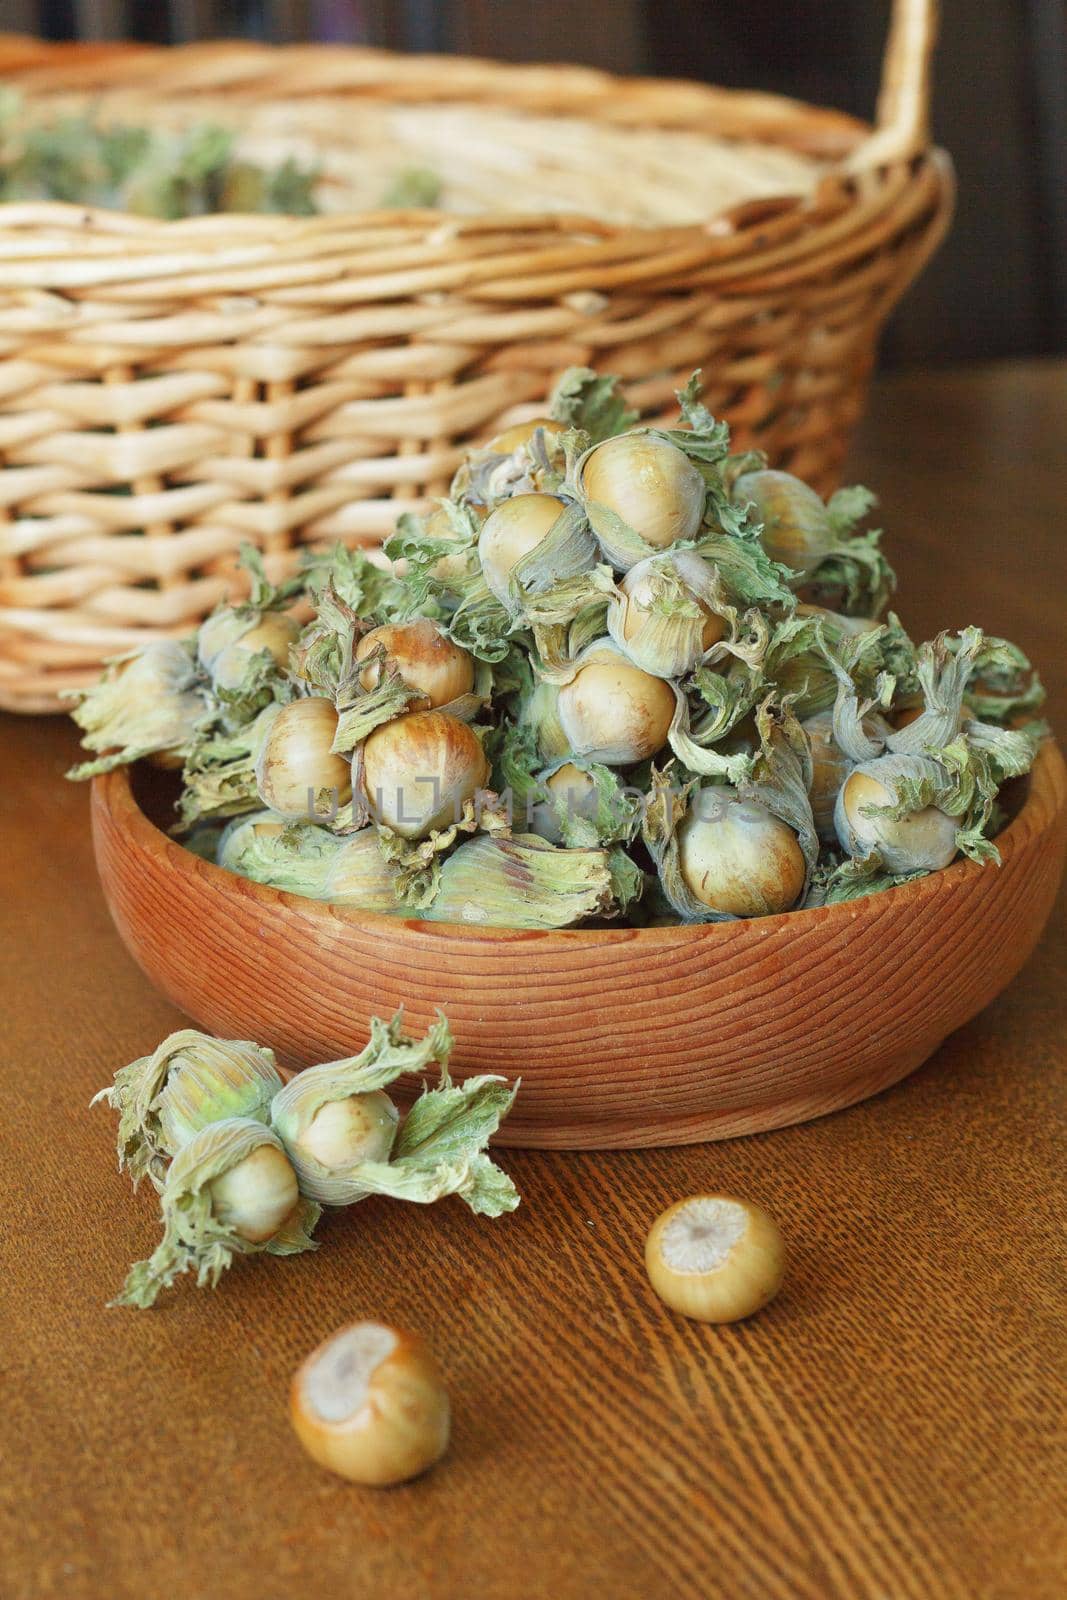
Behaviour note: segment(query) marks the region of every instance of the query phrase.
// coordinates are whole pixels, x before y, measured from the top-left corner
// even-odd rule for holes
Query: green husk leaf
[[[317,609],[321,609],[321,597],[327,586],[352,615],[363,620],[370,619],[377,623],[406,620],[410,609],[409,597],[403,582],[398,579],[383,556],[373,559],[362,550],[338,544],[328,553],[309,556],[303,579],[310,590]]]
[[[950,816],[962,819],[956,845],[963,853],[977,860],[1000,859],[995,849],[985,838],[993,817],[1000,787],[1009,778],[1021,776],[1030,770],[1046,728],[1038,723],[1017,731],[971,721],[954,741],[937,752],[937,761],[946,770],[955,793],[934,802]],[[898,791],[901,800],[908,798],[905,784],[903,792]]]
[[[505,656],[491,667],[491,700],[509,712],[516,700],[531,690],[534,682],[534,670],[522,636],[517,636],[510,641]],[[489,729],[486,734],[495,733],[496,729]]]
[[[965,704],[971,713],[982,721],[1008,723],[1039,708],[1045,701],[1045,691],[1029,660],[1020,648],[1003,639],[985,635],[981,649],[977,652],[964,697]],[[956,647],[950,638],[949,648]]]
[[[833,707],[839,686],[833,669],[827,662],[823,647],[824,629],[822,619],[793,615],[782,620],[775,628],[763,662],[763,682],[777,691],[779,698],[789,698],[797,717],[806,718]]]
[[[628,408],[621,392],[619,381],[615,376],[598,376],[592,369],[585,367],[571,367],[563,373],[551,395],[549,413],[553,420],[567,424],[572,430],[581,430],[594,445],[625,431],[638,421],[638,413]]]
[[[646,892],[649,880],[647,876],[620,845],[608,851],[608,862],[611,876],[612,894],[618,915],[625,915],[633,911]]]
[[[696,553],[715,568],[728,597],[736,606],[781,606],[792,612],[796,602],[788,582],[789,570],[769,557],[760,542],[758,529],[741,524],[736,531],[713,531],[702,536],[694,546]]]
[[[857,633],[843,626],[844,619],[796,614],[781,621],[775,627],[762,665],[766,687],[775,687],[779,700],[788,698],[796,715],[802,720],[833,708],[843,685],[856,693],[857,703],[861,695],[869,695],[864,714],[875,708],[887,711],[902,682],[910,686],[914,680],[914,648],[894,617]]]
[[[737,719],[735,711],[747,698],[747,691],[739,693],[735,690],[724,696],[721,708],[717,712],[712,710],[701,731],[693,727],[691,707],[685,694],[675,685],[676,709],[668,736],[669,746],[688,773],[727,781],[735,785],[751,773],[755,758],[745,751],[718,749],[717,744]],[[704,691],[710,693],[714,675],[707,674],[703,677]]]
[[[378,848],[384,862],[395,873],[394,890],[397,911],[425,913],[439,891],[442,855],[451,847],[458,835],[458,827],[437,830],[421,841],[409,841],[384,826],[378,826]]]
[[[321,898],[331,903],[384,915],[397,914],[401,909],[401,874],[383,852],[377,828],[368,828],[342,836],[339,849],[329,858]]]
[[[869,896],[928,875],[924,870],[893,873],[887,871],[879,853],[873,850],[868,856],[828,861],[815,871],[807,897],[803,903],[805,908],[844,903]]]
[[[285,1257],[316,1249],[320,1246],[312,1237],[315,1227],[322,1214],[322,1206],[302,1194],[297,1205],[275,1234],[263,1247],[263,1253],[273,1256]]]
[[[896,589],[896,576],[879,546],[883,530],[875,529],[848,539],[821,560],[806,581],[807,585],[818,590],[832,593],[839,600],[835,608],[847,614],[861,617],[876,616],[883,610]]]
[[[445,1130],[440,1137],[441,1150],[433,1140],[425,1147],[386,1163],[364,1163],[359,1173],[371,1192],[412,1203],[427,1204],[455,1193],[476,1214],[496,1217],[516,1209],[521,1200],[512,1179],[482,1151],[470,1148],[449,1156],[443,1150],[462,1143],[455,1133]],[[477,1122],[485,1122],[487,1110],[497,1125],[509,1109],[519,1086],[509,1089],[502,1079],[468,1079],[461,1087],[428,1091],[424,1099],[434,1094],[463,1097],[467,1104],[451,1105],[448,1113],[457,1121],[466,1114],[472,1125],[464,1143],[472,1147],[479,1136]]]
[[[888,712],[899,692],[901,681],[893,654],[902,648],[905,641],[914,666],[908,668],[905,681],[909,689],[918,682],[918,658],[895,618],[889,624],[859,635],[829,640],[826,629],[820,628],[819,645],[827,665],[838,681],[833,704],[833,735],[838,747],[854,762],[874,760],[885,749],[885,734],[871,718],[872,713]],[[894,670],[882,665],[888,659],[892,660]]]
[[[543,589],[523,595],[521,599],[522,620],[535,631],[535,638],[538,630],[561,629],[567,637],[572,624],[580,617],[597,609],[602,616],[609,596],[615,592],[614,578],[610,568],[601,563],[567,578],[556,580]]]
[[[356,677],[341,694],[337,729],[331,748],[334,753],[347,754],[364,741],[375,728],[425,703],[422,693],[407,684],[397,669],[390,664],[385,666],[375,687],[365,691],[360,689]],[[364,668],[374,657],[370,655],[359,664]]]
[[[519,697],[515,710],[519,725],[532,731],[540,754],[540,764],[560,760],[569,755],[569,742],[563,732],[558,715],[559,689],[555,677],[538,679],[528,691]],[[540,671],[548,671],[545,666]]]
[[[978,628],[969,628],[954,641],[944,632],[934,640],[921,645],[916,653],[915,672],[924,705],[922,714],[904,728],[889,733],[885,740],[886,748],[896,753],[919,753],[938,750],[949,743],[958,733],[963,715],[964,693],[983,645],[983,636]]]
[[[738,781],[737,789],[742,798],[755,801],[781,820],[796,834],[807,865],[806,891],[819,857],[819,844],[810,801],[812,773],[810,744],[790,707],[776,704],[769,696],[758,709],[755,719],[762,746],[752,773]]]
[[[508,723],[496,738],[487,753],[491,755],[492,765],[491,785],[505,807],[510,803],[513,824],[518,823],[522,832],[529,825],[536,807],[544,799],[539,774],[542,764],[536,730],[529,724]]]
[[[989,784],[999,785],[1011,778],[1021,776],[1030,771],[1042,742],[1051,735],[1050,726],[1045,721],[1035,721],[1011,729],[971,719],[964,724],[963,734],[967,744],[969,761],[973,765],[980,761],[987,767]]]
[[[868,489],[860,485],[841,487],[832,495],[826,506],[832,528],[837,538],[844,539],[852,535],[855,527],[877,504],[877,497]]]
[[[306,574],[301,571],[275,586],[269,579],[260,550],[249,541],[244,541],[239,548],[238,566],[248,573],[250,578],[250,591],[246,600],[235,603],[232,608],[236,613],[247,615],[252,622],[258,621],[265,612],[288,609],[294,601],[305,593],[307,585]]]
[[[304,629],[293,652],[294,667],[301,680],[313,691],[335,701],[354,682],[356,675],[354,656],[355,647],[364,630],[359,613],[335,585],[332,573],[322,576],[321,586],[316,586],[316,616]],[[357,585],[353,592],[362,595]]]
[[[286,821],[267,809],[236,817],[228,824],[220,840],[216,859],[218,866],[258,883],[311,898],[327,898],[325,886],[332,862],[344,845],[360,835],[343,838],[326,828],[310,822]]]
[[[395,1147],[395,1156],[409,1158],[432,1145],[436,1154],[448,1160],[463,1154],[470,1132],[477,1132],[479,1145],[484,1145],[499,1126],[501,1117],[494,1104],[502,1102],[507,1110],[513,1102],[515,1094],[499,1075],[484,1075],[468,1079],[460,1089],[452,1085],[448,1072],[448,1063],[453,1043],[450,1033],[446,1033],[446,1046],[434,1057],[442,1077],[436,1090],[426,1090],[413,1104],[406,1117]],[[465,1099],[478,1102],[472,1127],[457,1123],[456,1112]],[[497,1085],[497,1092],[488,1097],[469,1093],[486,1085]]]
[[[608,602],[600,597],[609,580],[613,583],[609,568],[599,566],[586,578],[575,579],[542,597],[535,597],[528,609],[532,617],[533,655],[539,670],[554,678],[565,679],[574,663],[590,645],[604,637],[607,625]],[[561,620],[539,620],[554,615]]]
[[[469,584],[451,619],[449,626],[450,637],[480,660],[495,664],[502,661],[508,656],[514,624],[507,610],[490,591],[481,575]]]
[[[649,431],[675,445],[700,469],[709,495],[709,503],[706,512],[707,521],[722,532],[735,532],[745,525],[744,515],[731,506],[727,489],[730,438],[728,424],[714,418],[702,401],[701,373],[697,369],[682,390],[675,392],[684,426],[680,428],[653,428]]]
[[[689,735],[702,748],[713,746],[730,735],[737,726],[754,708],[760,698],[763,676],[738,660],[730,665],[725,674],[708,667],[699,667],[689,680],[691,694]]]
[[[454,922],[468,925],[542,929],[570,927],[593,916],[610,915],[613,909],[612,865],[604,849],[559,849],[534,835],[519,835],[509,838],[479,837],[461,845],[441,866],[439,888],[425,914],[428,920]]]
[[[399,904],[412,910],[426,911],[436,899],[441,878],[441,859],[452,847],[460,836],[483,830],[491,834],[507,833],[511,826],[511,817],[492,792],[486,791],[465,801],[459,818],[419,839],[409,840],[382,823],[376,825],[379,851],[394,871],[394,893]]]
[[[430,532],[430,517],[408,512],[399,517],[395,531],[384,543],[385,552],[394,563],[404,563],[403,585],[407,593],[410,613],[424,615],[442,598],[451,599],[463,595],[465,584],[442,581],[435,572],[442,560],[464,553],[467,558],[467,580],[480,574],[477,561],[478,521],[469,507],[459,502],[447,499],[438,502],[438,509],[445,511],[449,525],[449,537]]]
[[[255,761],[280,707],[276,700],[264,708],[250,725],[231,732],[221,730],[201,738],[188,756],[183,773],[183,788],[178,807],[182,827],[188,828],[204,819],[235,816],[261,807],[256,784]]]
[[[683,389],[676,392],[683,424],[711,446],[716,460],[722,461],[726,459],[729,443],[729,430],[727,424],[716,421],[703,402],[702,374],[699,369],[693,372]]]
[[[1046,702],[1046,692],[1040,678],[1035,674],[1032,680],[1016,692],[1007,694],[987,693],[980,687],[969,687],[964,698],[965,707],[971,714],[982,721],[1009,723],[1038,709]]]
[[[458,1086],[451,1084],[446,1068],[442,1066],[440,1087],[427,1091],[416,1101],[402,1126],[393,1159],[379,1176],[380,1192],[425,1204],[450,1193],[458,1195],[475,1214],[496,1217],[516,1209],[521,1200],[512,1179],[489,1158],[484,1149],[513,1105],[520,1083],[510,1086],[496,1074],[471,1077]]]
[[[713,533],[745,539],[758,535],[758,529],[751,526],[747,506],[734,504],[731,494],[731,486],[739,471],[739,462],[752,462],[752,452],[740,458],[729,456],[729,429],[725,422],[717,421],[701,401],[701,374],[697,370],[677,396],[685,427],[678,429],[659,429],[651,430],[677,447],[698,467],[705,482],[706,496],[704,523]]]

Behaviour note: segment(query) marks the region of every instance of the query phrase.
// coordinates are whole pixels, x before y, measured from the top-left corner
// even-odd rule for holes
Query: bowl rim
[[[826,906],[718,923],[674,924],[650,928],[577,927],[568,929],[526,929],[440,921],[374,912],[314,899],[247,879],[193,853],[162,831],[147,815],[135,796],[129,768],[120,767],[91,779],[92,816],[107,815],[119,835],[168,862],[169,867],[187,878],[197,877],[227,893],[237,892],[266,906],[283,906],[333,929],[346,924],[393,938],[401,929],[487,945],[524,939],[608,947],[640,939],[646,946],[735,939],[740,930],[757,930],[761,935],[812,926],[812,918],[843,925],[854,921],[860,910],[885,905],[888,896],[897,909],[916,908],[921,903],[997,867],[964,859],[920,878],[873,895]],[[1051,735],[1042,742],[1028,780],[1028,792],[1016,815],[995,839],[1003,866],[1067,814],[1067,764]]]

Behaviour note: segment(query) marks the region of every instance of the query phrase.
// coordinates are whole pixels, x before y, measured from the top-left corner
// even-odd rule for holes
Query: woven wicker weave
[[[145,121],[179,105],[201,119],[224,103],[239,122],[276,107],[275,119],[322,130],[326,105],[342,127],[346,107],[428,105],[582,119],[589,214],[365,212],[302,219],[220,216],[169,224],[46,203],[0,206],[0,705],[24,711],[56,709],[59,691],[92,680],[101,660],[161,633],[186,633],[230,589],[236,549],[251,538],[276,576],[293,565],[303,544],[378,544],[400,512],[443,493],[468,443],[537,408],[562,368],[580,362],[622,375],[633,403],[650,416],[669,411],[675,386],[700,365],[710,407],[731,422],[739,447],[757,445],[825,490],[834,484],[864,397],[880,325],[941,238],[951,203],[951,167],[929,144],[926,120],[933,0],[896,0],[877,126],[774,98],[680,84],[616,80],[594,72],[319,48],[277,50],[241,45],[87,54],[0,40],[0,69],[34,105],[64,106],[80,95]],[[596,139],[629,127],[761,144],[815,163],[809,191],[737,204],[700,225],[608,224],[597,211]]]

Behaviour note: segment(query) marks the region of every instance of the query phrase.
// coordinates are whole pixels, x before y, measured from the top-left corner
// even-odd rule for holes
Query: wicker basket
[[[583,214],[368,212],[301,219],[221,216],[168,224],[47,203],[0,207],[0,705],[25,712],[57,709],[59,691],[91,681],[103,659],[161,634],[187,632],[231,588],[236,549],[251,538],[275,575],[294,564],[301,545],[377,544],[399,514],[443,493],[468,443],[535,409],[564,367],[581,362],[620,374],[644,415],[666,413],[678,382],[702,366],[711,408],[731,421],[739,446],[757,445],[825,490],[833,486],[862,406],[879,331],[888,312],[939,242],[951,208],[951,165],[930,145],[926,121],[934,0],[896,0],[877,126],[775,98],[674,83],[617,80],[589,71],[307,47],[279,50],[243,45],[83,54],[0,40],[0,69],[33,103],[107,94],[146,121],[166,108],[228,106],[237,118],[281,107],[321,129],[324,106],[341,119],[364,106],[438,103],[582,119],[585,157],[627,127],[756,142],[823,163],[812,191],[737,205],[700,224],[634,227]]]

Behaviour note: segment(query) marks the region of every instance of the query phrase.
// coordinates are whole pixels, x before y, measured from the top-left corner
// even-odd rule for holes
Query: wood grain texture
[[[471,443],[538,411],[568,365],[593,365],[621,376],[630,402],[645,418],[676,416],[675,391],[701,367],[708,407],[731,422],[735,449],[758,448],[825,491],[834,486],[866,394],[883,321],[941,241],[953,207],[952,167],[925,132],[933,0],[896,0],[880,126],[769,95],[607,75],[582,67],[526,66],[355,49],[216,44],[114,55],[0,47],[0,69],[41,114],[80,103],[139,126],[237,122],[245,150],[275,164],[281,128],[328,173],[330,213],[308,218],[221,215],[172,223],[44,202],[0,206],[0,706],[26,711],[61,709],[60,691],[93,682],[102,660],[159,637],[185,634],[243,581],[235,561],[242,540],[255,543],[275,581],[297,568],[308,545],[378,546],[402,510],[424,511],[444,492]],[[464,212],[384,211],[367,172],[400,159],[389,110],[416,104],[461,121]],[[531,117],[580,119],[580,162],[553,158]],[[774,156],[791,167],[759,194],[744,176],[744,146],[756,140],[761,171]],[[697,141],[697,154],[671,154],[657,174],[652,150],[682,132]],[[688,185],[683,212],[663,196]],[[709,194],[733,170],[734,188]]]
[[[125,768],[93,780],[93,838],[105,896],[126,945],[147,976],[194,1021],[220,1036],[257,1039],[295,1068],[356,1053],[368,1042],[370,1018],[402,1007],[417,1030],[443,1009],[458,1040],[452,1067],[458,1077],[493,1071],[523,1077],[520,1097],[500,1136],[501,1144],[572,1149],[670,1145],[765,1131],[847,1106],[901,1079],[994,997],[1019,970],[1039,938],[1059,887],[1067,838],[1067,768],[1050,742],[1037,757],[1027,801],[999,841],[1000,868],[965,862],[892,891],[838,906],[726,924],[652,929],[521,931],[430,923],[324,905],[237,877],[185,851],[148,820]]]
[[[375,1200],[326,1222],[316,1256],[237,1265],[213,1296],[180,1286],[152,1315],[105,1310],[128,1264],[159,1238],[150,1196],[133,1197],[115,1169],[113,1117],[86,1105],[92,1092],[184,1020],[141,975],[115,933],[97,883],[84,792],[60,781],[77,748],[66,723],[0,716],[0,997],[4,1135],[0,1142],[0,1286],[4,1399],[0,1412],[0,1591],[9,1600],[139,1600],[148,1592],[192,1600],[293,1600],[293,1596],[530,1600],[1062,1600],[1067,1578],[1064,1478],[1064,1097],[1067,896],[1022,975],[903,1085],[838,1115],[750,1139],[631,1153],[501,1152],[524,1197],[514,1216],[489,1224],[449,1201],[432,1213]],[[1066,703],[1062,440],[1067,434],[1067,363],[903,378],[877,387],[855,475],[879,488],[906,621],[922,634],[974,621],[1019,639],[1043,668],[1056,721]],[[361,1491],[321,1474],[302,1456],[286,1422],[287,1388],[295,1365],[341,1321],[370,1313],[422,1332],[445,1365],[455,1406],[454,1448],[433,1476],[392,1493]],[[670,1201],[703,1189],[729,1189],[765,1203],[784,1227],[791,1258],[782,1296],[751,1323],[715,1330],[668,1315],[648,1290],[641,1262],[645,1230]]]

